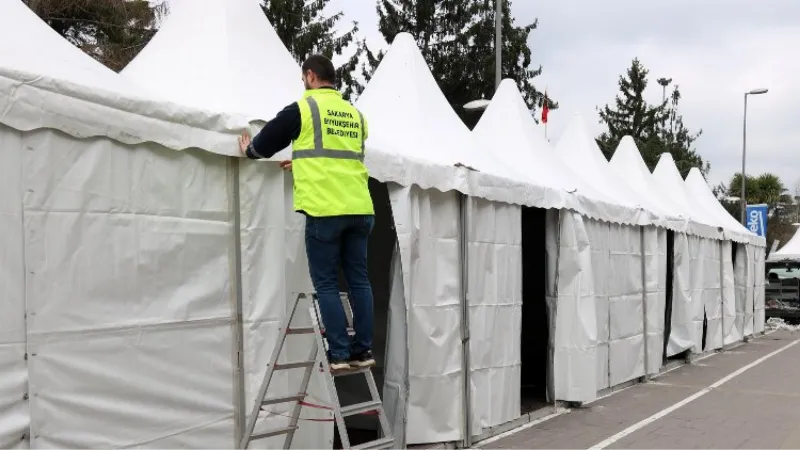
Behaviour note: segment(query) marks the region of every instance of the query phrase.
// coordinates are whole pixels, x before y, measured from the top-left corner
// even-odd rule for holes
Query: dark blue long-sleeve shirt
[[[277,114],[275,118],[266,123],[262,130],[253,138],[246,151],[246,156],[251,159],[265,159],[270,158],[280,151],[287,147],[291,142],[299,137],[301,126],[301,117],[298,104],[295,102],[286,107]]]

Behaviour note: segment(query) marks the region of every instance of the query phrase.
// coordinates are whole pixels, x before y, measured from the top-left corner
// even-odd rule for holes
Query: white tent
[[[770,254],[769,261],[794,260],[800,260],[800,228],[795,233],[792,238],[776,251]]]
[[[680,175],[670,154],[665,152],[661,156],[653,174],[661,190],[666,193],[679,205],[690,220],[691,235],[675,234],[674,251],[673,304],[670,336],[666,356],[672,356],[690,349],[696,352],[702,352],[704,348],[702,340],[704,315],[708,318],[708,329],[705,349],[714,349],[722,347],[722,329],[721,254],[720,241],[722,237],[721,229],[716,224],[716,219],[710,216],[689,192]]]
[[[170,14],[152,40],[122,72],[122,76],[167,99],[208,109],[241,114],[254,121],[268,121],[287,105],[300,99],[303,91],[300,68],[282,42],[265,16],[256,0],[172,0],[170,4]],[[275,163],[242,159],[232,176],[240,191],[242,282],[242,342],[240,350],[245,355],[242,362],[244,393],[237,401],[237,420],[242,421],[251,408],[275,344],[280,322],[297,293],[313,291],[305,255],[303,215],[294,213],[292,201],[292,176],[284,173]],[[333,444],[333,427],[330,422],[310,422],[302,424],[306,432],[296,435],[293,445],[301,447],[327,447]],[[274,429],[287,425],[291,403],[267,406],[257,429]],[[305,359],[311,336],[288,339],[287,350],[293,360]],[[313,376],[309,403],[330,404],[321,377]],[[277,372],[270,391],[278,394],[286,392],[297,385],[288,372]],[[319,419],[332,417],[329,410],[307,408],[302,416]],[[255,446],[281,445],[283,436],[253,442]],[[288,147],[270,160],[290,159]],[[304,307],[297,316],[300,321],[309,320]]]
[[[222,154],[235,152],[235,136],[247,124],[243,117],[222,116],[156,101],[61,38],[20,2],[0,2],[0,164],[0,214],[4,239],[0,244],[0,283],[8,299],[0,334],[0,447],[230,446],[233,442],[232,292],[228,285],[231,261],[227,166],[225,157],[189,149],[196,146]]]
[[[396,424],[405,416],[404,438],[408,444],[462,440],[465,432],[462,416],[466,393],[472,397],[472,432],[479,433],[481,428],[519,415],[519,392],[497,386],[519,386],[519,350],[521,287],[520,205],[538,202],[549,194],[495,158],[476,141],[442,94],[413,38],[404,32],[396,36],[390,49],[356,104],[369,119],[368,164],[375,177],[388,182],[399,242],[403,279],[403,295],[392,298],[389,344],[408,348],[407,360],[395,360],[392,368],[387,367],[385,397],[387,407],[394,410]],[[370,152],[409,157],[419,161],[412,174],[409,169],[369,159]],[[461,343],[462,327],[470,327],[470,351],[465,354]],[[470,391],[465,393],[463,367],[469,358]],[[468,321],[462,321],[465,290],[469,291]],[[511,346],[499,352],[491,342],[508,342]],[[466,241],[467,256],[460,256],[459,242]],[[458,193],[471,195],[467,202]],[[461,283],[464,278],[469,280],[468,287]]]
[[[656,294],[658,277],[655,254],[658,248],[655,228],[646,231],[640,226],[669,223],[666,216],[652,201],[630,187],[610,166],[594,140],[589,134],[581,117],[576,113],[556,146],[555,152],[589,184],[612,199],[624,213],[616,214],[615,220],[608,222],[585,220],[583,225],[590,254],[591,266],[591,283],[587,288],[595,303],[596,343],[595,390],[590,397],[579,398],[583,401],[591,400],[597,392],[645,375],[645,336],[647,303],[655,301],[657,297],[648,293]],[[652,267],[643,267],[642,262],[650,262]],[[656,304],[652,302],[649,309],[655,311]],[[653,257],[642,258],[649,251]]]
[[[662,364],[665,326],[665,312],[667,297],[667,277],[668,263],[666,230],[660,228],[656,230],[646,228],[646,268],[658,274],[648,280],[656,283],[648,287],[647,332],[648,364],[648,374],[658,373]],[[620,142],[609,163],[619,177],[623,180],[634,190],[644,195],[666,214],[666,228],[678,232],[686,232],[688,225],[688,220],[681,208],[672,201],[658,186],[643,160],[641,154],[632,137],[626,135]]]
[[[643,160],[641,154],[632,137],[626,135],[620,142],[609,163],[619,179],[624,181],[630,188],[648,199],[658,210],[663,212],[667,221],[666,227],[675,231],[686,231],[688,218],[682,214],[685,214],[677,204],[663,191],[657,185],[652,175]]]
[[[754,308],[759,309],[753,302],[754,274],[748,273],[749,262],[754,256],[754,252],[763,252],[764,239],[753,234],[743,226],[726,211],[713,194],[699,170],[692,168],[685,181],[688,190],[709,215],[714,215],[727,238],[731,239],[722,242],[721,254],[722,258],[723,314],[722,320],[724,339],[726,345],[739,341],[746,335],[746,327],[754,318]],[[736,252],[736,259],[734,263],[734,248]]]

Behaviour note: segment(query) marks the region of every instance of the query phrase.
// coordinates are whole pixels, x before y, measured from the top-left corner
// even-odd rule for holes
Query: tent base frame
[[[556,404],[548,404],[548,405],[530,412],[523,414],[517,419],[492,427],[487,428],[484,432],[479,435],[473,436],[472,442],[476,444],[501,434],[508,432],[532,422],[542,419],[558,412],[558,408]]]

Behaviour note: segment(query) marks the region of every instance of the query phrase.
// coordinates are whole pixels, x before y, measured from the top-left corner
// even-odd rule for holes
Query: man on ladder
[[[373,297],[367,269],[367,251],[368,239],[374,223],[374,210],[368,187],[369,174],[364,164],[365,141],[368,135],[366,118],[335,89],[336,73],[332,62],[324,56],[315,55],[308,58],[302,66],[302,77],[306,90],[301,100],[287,106],[252,139],[246,131],[239,139],[240,149],[250,159],[269,158],[293,143],[292,161],[281,161],[281,167],[294,173],[294,209],[306,216],[305,241],[310,273],[317,296],[328,345],[330,369],[336,371],[374,366],[375,362],[371,351],[373,328]],[[349,291],[353,313],[355,337],[350,346],[346,318],[339,292],[338,271],[340,263]]]

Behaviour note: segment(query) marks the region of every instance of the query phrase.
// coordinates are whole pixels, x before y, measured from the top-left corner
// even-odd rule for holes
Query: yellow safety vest
[[[334,89],[316,89],[307,91],[298,103],[301,117],[301,128],[298,138],[293,142],[292,167],[294,182],[294,209],[315,217],[324,217],[350,215],[374,215],[374,210],[368,186],[369,175],[364,162],[365,140],[367,136],[367,125],[363,115]]]

